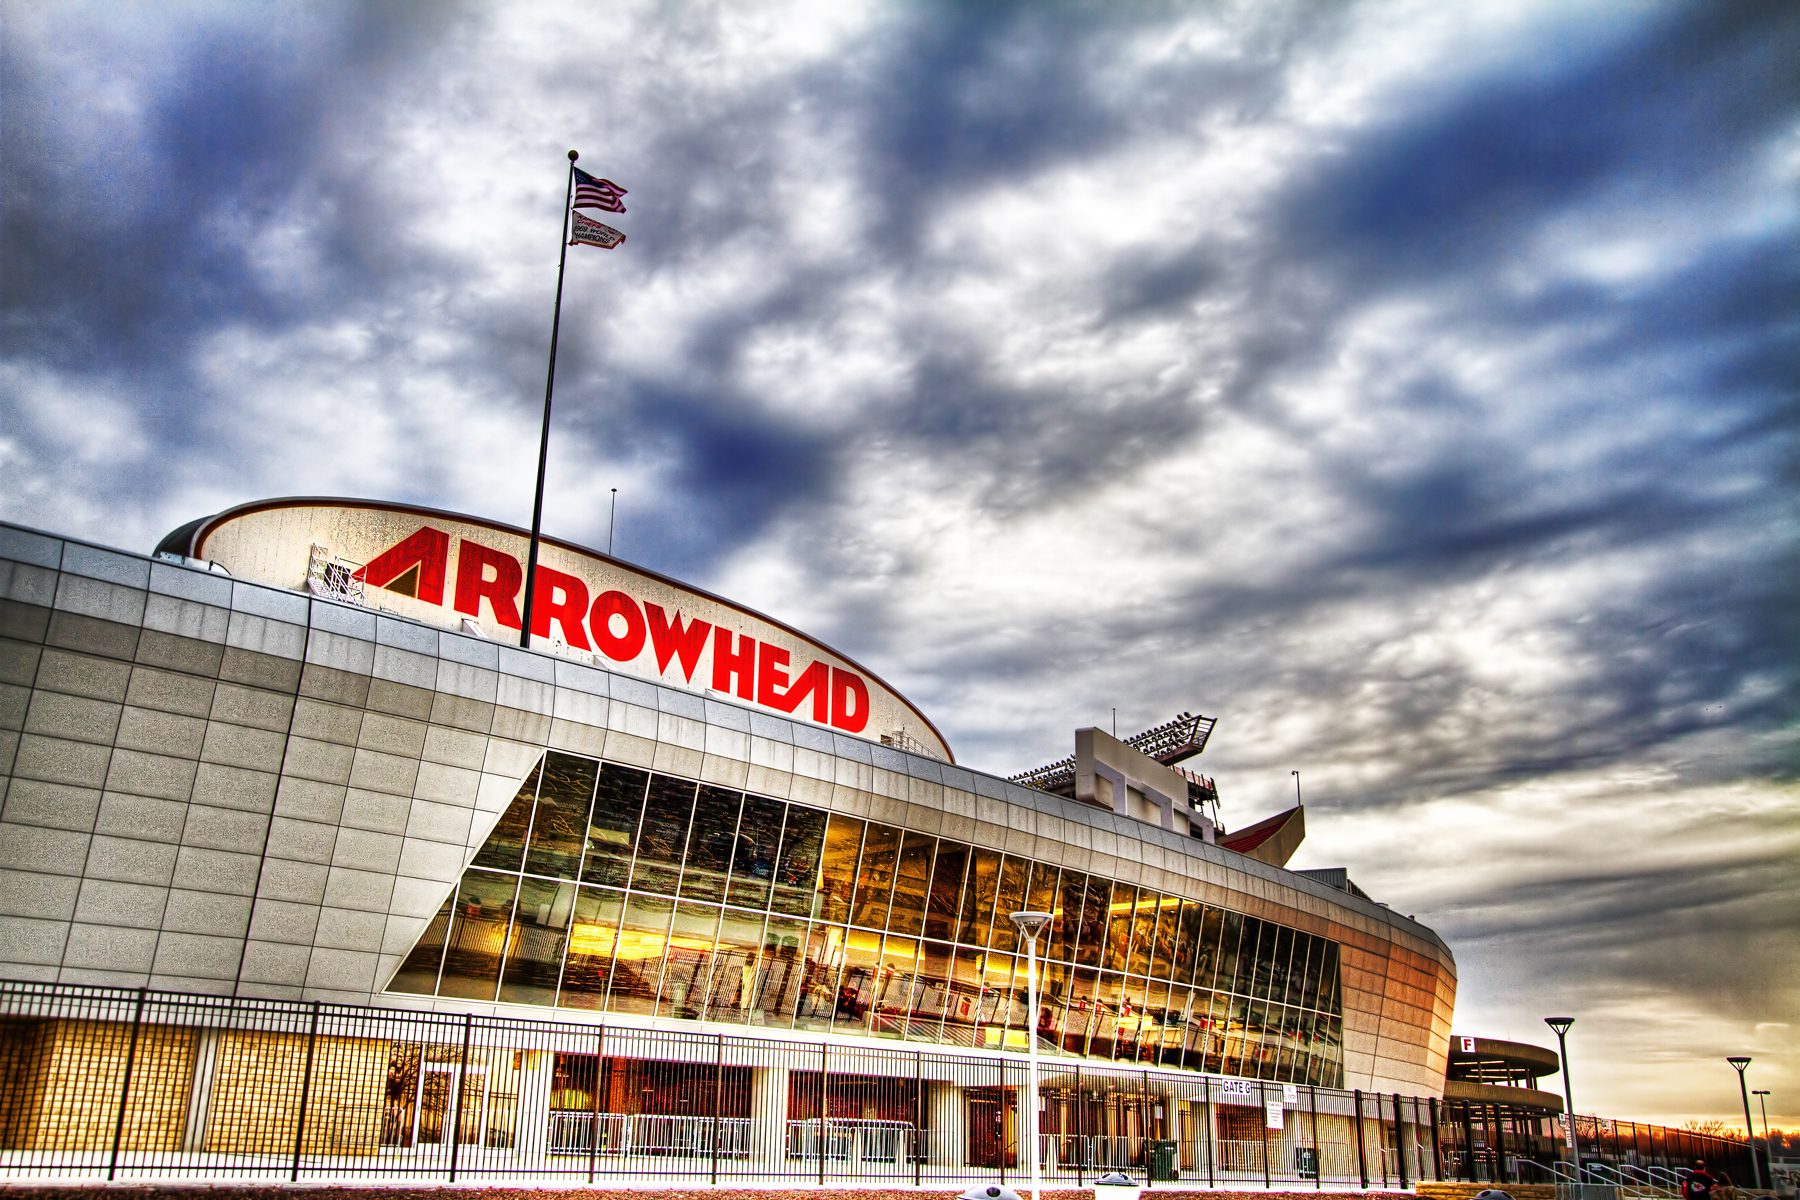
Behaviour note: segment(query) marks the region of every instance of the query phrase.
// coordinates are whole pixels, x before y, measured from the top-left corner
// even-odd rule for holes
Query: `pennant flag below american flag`
[[[614,248],[626,240],[626,235],[619,231],[577,212],[572,214],[573,221],[570,245],[581,244],[589,244],[608,249]]]
[[[621,199],[627,191],[609,180],[592,176],[578,168],[573,168],[575,184],[573,208],[592,207],[615,213],[626,213]]]

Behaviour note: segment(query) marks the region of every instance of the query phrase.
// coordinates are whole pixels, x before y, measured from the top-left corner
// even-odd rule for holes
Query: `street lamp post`
[[[1751,1092],[1759,1097],[1759,1103],[1764,1124],[1764,1159],[1767,1164],[1772,1188],[1772,1146],[1766,1108],[1766,1098],[1771,1092],[1767,1089],[1758,1089]]]
[[[1754,1126],[1751,1118],[1745,1072],[1752,1059],[1748,1056],[1730,1056],[1725,1060],[1735,1068],[1739,1076],[1741,1094],[1753,1167],[1759,1188],[1763,1186],[1763,1170],[1755,1146]]]
[[[1028,1086],[1026,1134],[1025,1141],[1030,1162],[1032,1186],[1032,1200],[1040,1200],[1041,1178],[1041,1164],[1039,1152],[1039,1071],[1037,1027],[1039,1011],[1035,973],[1036,942],[1043,929],[1053,921],[1054,915],[1048,912],[1021,911],[1010,914],[1010,919],[1028,944],[1028,973],[1027,978],[1029,1013],[1027,1025],[1028,1051]]]
[[[1565,1113],[1567,1146],[1575,1173],[1576,1182],[1580,1183],[1583,1177],[1578,1145],[1568,1059],[1566,1047],[1566,1033],[1576,1020],[1571,1017],[1545,1017],[1545,1023],[1554,1030],[1559,1040],[1559,1058],[1565,1091]]]

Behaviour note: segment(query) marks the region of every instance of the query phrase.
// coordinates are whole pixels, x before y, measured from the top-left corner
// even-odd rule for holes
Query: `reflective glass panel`
[[[957,940],[965,945],[986,946],[994,911],[993,900],[999,872],[1000,855],[992,850],[977,848],[972,853],[961,901]]]
[[[921,989],[918,977],[919,943],[914,939],[888,935],[883,942],[879,972],[875,985],[869,1024],[870,1032],[879,1038],[904,1038]]]
[[[1239,950],[1246,919],[1240,914],[1227,911],[1221,913],[1220,956],[1214,989],[1224,992],[1237,992],[1236,981],[1239,962]],[[1250,927],[1255,928],[1253,920]]]
[[[866,827],[849,923],[875,930],[885,929],[893,883],[895,867],[901,839],[899,830],[872,821]]]
[[[530,774],[506,809],[490,834],[471,862],[472,866],[518,871],[521,865],[524,847],[529,831],[531,815],[541,771],[541,762]]]
[[[800,995],[806,972],[804,947],[807,936],[807,922],[771,916],[765,929],[753,1010],[750,1015],[750,1023],[769,1028],[787,1028],[791,1025],[796,1002]]]
[[[1074,963],[1077,959],[1086,877],[1077,871],[1062,870],[1059,883],[1059,898],[1055,908],[1057,914],[1052,957],[1061,961]]]
[[[858,860],[864,825],[860,820],[832,814],[826,831],[822,856],[820,862],[818,890],[820,894],[819,919],[835,923],[847,922],[856,878]]]
[[[576,897],[560,991],[560,1004],[567,1007],[597,1010],[604,1008],[618,937],[623,894],[614,890],[582,886]]]
[[[1208,989],[1224,989],[1226,985],[1219,982],[1218,975],[1221,956],[1222,912],[1216,907],[1204,906],[1196,946],[1196,959],[1193,982],[1196,987]],[[1184,904],[1184,937],[1186,926],[1187,911]]]
[[[842,968],[833,1016],[833,1025],[836,1032],[843,1034],[861,1034],[869,1029],[879,985],[880,951],[882,936],[871,931],[852,928],[845,933],[842,957]]]
[[[784,807],[780,802],[753,795],[746,795],[733,852],[732,870],[728,896],[732,905],[755,909],[767,908],[778,855]]]
[[[527,873],[574,880],[579,872],[598,766],[597,761],[551,751],[547,753],[537,799],[525,869]]]
[[[1340,949],[1336,943],[1326,943],[1320,993],[1322,1001],[1319,1010],[1341,1017]]]
[[[651,1015],[656,1011],[662,967],[674,905],[674,900],[661,896],[634,894],[629,897],[619,935],[608,1008],[615,1012]]]
[[[984,979],[978,952],[960,949],[955,952],[945,1004],[943,1040],[952,1045],[973,1046],[981,1044],[980,1027],[990,1006],[984,1006]]]
[[[1009,952],[1024,952],[1024,946],[1016,927],[1010,919],[1012,913],[1026,910],[1030,869],[1029,861],[1016,856],[1007,856],[1002,864],[993,906],[994,913],[990,943],[995,950]],[[1045,938],[1040,935],[1038,953],[1040,957],[1046,952]]]
[[[1161,979],[1171,979],[1183,903],[1179,898],[1164,896],[1159,903],[1156,932],[1151,955],[1150,974]]]
[[[1114,883],[1111,889],[1111,897],[1106,910],[1106,943],[1102,965],[1105,969],[1122,972],[1127,968],[1134,908],[1135,890],[1129,885]]]
[[[575,883],[526,878],[521,884],[498,999],[504,1003],[553,1005],[556,1001],[558,977],[576,892]]]
[[[1086,878],[1086,895],[1080,908],[1081,914],[1076,951],[1077,965],[1098,967],[1102,964],[1107,947],[1109,927],[1109,907],[1111,883],[1096,876]]]
[[[759,961],[765,929],[762,914],[727,908],[722,915],[708,988],[709,996],[705,1016],[711,1020],[744,1023],[756,1005],[761,965]]]
[[[918,966],[919,994],[909,1024],[909,1037],[918,1040],[938,1040],[946,1012],[951,1007],[952,989],[952,947],[942,942],[922,942]]]
[[[705,1000],[709,972],[720,919],[720,910],[714,906],[683,901],[676,905],[669,932],[660,990],[659,1016],[698,1020]]]
[[[455,900],[454,890],[445,900],[393,978],[388,990],[430,995],[435,993],[447,933]]]
[[[826,813],[794,804],[787,807],[771,902],[772,911],[790,916],[807,917],[813,915],[820,904],[819,885],[819,865],[826,823]]]
[[[830,1029],[837,1005],[839,980],[844,958],[844,927],[814,921],[809,927],[804,949],[804,970],[794,1018],[795,1029],[817,1031]]]
[[[916,937],[922,931],[929,890],[931,869],[936,839],[924,834],[909,832],[904,835],[895,877],[895,885],[888,926],[890,932],[909,937]]]
[[[1046,963],[1040,959],[1038,965],[1039,1012],[1037,1026],[1038,1036],[1057,1046],[1061,1046],[1066,1024],[1070,967],[1059,963]]]
[[[968,847],[949,842],[942,842],[935,859],[925,927],[926,936],[930,939],[948,941],[954,940],[959,905],[962,892],[963,878],[968,858]]]
[[[1099,974],[1095,969],[1075,968],[1071,973],[1070,997],[1066,1012],[1063,1044],[1065,1051],[1074,1054],[1086,1053],[1087,1038],[1097,1016],[1096,995]]]
[[[697,787],[694,782],[653,774],[650,779],[631,884],[634,891],[648,891],[672,895],[676,889]]]
[[[629,879],[632,858],[644,806],[649,773],[635,768],[603,763],[598,777],[595,803],[590,814],[582,876],[584,882],[623,888]]]
[[[740,792],[702,784],[698,791],[679,893],[684,899],[723,900],[737,831],[738,817],[743,798]]]
[[[457,890],[456,902],[438,995],[491,1001],[494,997],[499,968],[519,877],[478,870],[466,871]]]

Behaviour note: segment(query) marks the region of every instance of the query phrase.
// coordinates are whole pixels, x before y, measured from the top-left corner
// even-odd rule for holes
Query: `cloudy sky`
[[[616,486],[621,555],[759,606],[829,640],[915,697],[969,765],[1007,774],[1068,754],[1077,725],[1139,729],[1188,708],[1221,719],[1201,767],[1218,776],[1230,826],[1282,808],[1300,770],[1312,832],[1296,866],[1348,865],[1364,887],[1442,932],[1460,959],[1459,1031],[1544,1041],[1543,1014],[1573,1013],[1576,1098],[1583,1110],[1664,1119],[1737,1111],[1726,1053],[1751,1052],[1780,1122],[1800,1123],[1800,621],[1800,446],[1800,8],[1782,4],[606,4],[48,4],[0,6],[0,517],[145,551],[180,522],[253,497],[322,493],[401,499],[527,523],[568,149],[630,190],[624,248],[570,252],[547,528],[601,546]]]

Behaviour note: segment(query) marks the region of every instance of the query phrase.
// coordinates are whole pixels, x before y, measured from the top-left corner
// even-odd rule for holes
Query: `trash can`
[[[1152,1182],[1162,1182],[1175,1181],[1179,1179],[1177,1142],[1170,1140],[1157,1140],[1150,1143],[1151,1152],[1149,1177]]]

